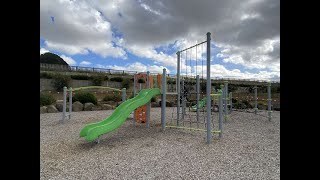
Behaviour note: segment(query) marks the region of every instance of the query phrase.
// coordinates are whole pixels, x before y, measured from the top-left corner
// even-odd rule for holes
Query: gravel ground
[[[206,133],[177,129],[168,129],[164,132],[161,131],[160,118],[160,108],[152,108],[150,126],[149,130],[143,125],[133,126],[132,120],[128,120],[117,130],[102,136],[99,144],[89,143],[79,136],[80,129],[87,123],[99,121],[110,115],[113,110],[74,112],[71,119],[63,124],[59,123],[62,113],[54,113],[40,114],[40,179],[148,179],[217,179],[221,180],[240,179],[280,179],[280,112],[274,112],[272,122],[268,121],[266,117],[258,116],[251,113],[233,111],[228,121],[224,125],[223,139],[219,139],[216,133],[210,145],[206,144]],[[172,116],[172,108],[168,108],[166,115],[169,122]],[[258,113],[266,115],[266,111]]]

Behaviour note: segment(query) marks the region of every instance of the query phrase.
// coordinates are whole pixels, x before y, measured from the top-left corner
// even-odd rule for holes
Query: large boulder
[[[151,107],[160,107],[159,104],[160,103],[155,102],[151,102]]]
[[[169,101],[166,101],[166,107],[173,107],[173,103]],[[161,101],[159,101],[159,107],[161,107]]]
[[[57,108],[53,105],[48,105],[47,108],[47,112],[50,113],[54,113],[58,112]]]
[[[109,110],[113,109],[113,106],[112,106],[108,104],[102,104],[101,108],[103,109],[101,110]]]
[[[116,102],[114,101],[106,101],[105,104],[114,105],[116,105]]]
[[[92,111],[95,111],[102,110],[102,106],[94,106],[93,108],[92,106]]]
[[[73,103],[72,106],[72,111],[76,112],[84,110],[83,109],[83,104],[81,102],[77,101]]]
[[[90,102],[89,103],[85,103],[84,106],[84,110],[87,111],[92,111],[92,109],[94,106],[94,104]]]
[[[56,107],[59,112],[61,112],[63,111],[63,103],[58,103],[57,102]],[[66,110],[68,113],[69,109],[69,103],[67,103],[66,106]]]
[[[41,108],[40,106],[40,114],[47,113],[47,107],[46,106],[42,106]]]

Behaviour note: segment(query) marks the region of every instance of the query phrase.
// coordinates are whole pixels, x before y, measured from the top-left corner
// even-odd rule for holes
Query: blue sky
[[[176,74],[176,66],[177,62],[176,51],[206,40],[206,33],[211,32],[212,36],[211,51],[212,55],[211,72],[211,77],[267,80],[280,81],[280,43],[279,18],[278,14],[279,6],[277,1],[263,1],[256,2],[244,1],[242,6],[232,6],[233,1],[206,1],[196,4],[190,0],[185,1],[181,6],[170,1],[162,0],[156,2],[150,1],[129,1],[125,0],[113,1],[88,1],[84,0],[74,1],[42,0],[40,4],[40,53],[51,52],[61,56],[69,65],[76,66],[108,68],[123,70],[160,72],[165,68],[172,74]],[[183,65],[182,68],[195,71],[195,61],[192,61],[192,67]],[[208,5],[212,5],[214,12],[204,12]],[[221,11],[221,7],[229,8],[230,12]],[[194,9],[193,12],[185,11],[189,8]],[[209,17],[217,17],[208,22]],[[193,49],[193,54],[195,58],[195,49]],[[196,56],[200,57],[200,51]]]

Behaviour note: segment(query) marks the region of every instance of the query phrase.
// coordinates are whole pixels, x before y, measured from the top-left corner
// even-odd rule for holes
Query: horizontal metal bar
[[[208,131],[204,129],[190,128],[185,127],[173,126],[167,126],[165,127],[172,128],[183,129],[195,131],[201,131],[206,132]],[[218,133],[222,132],[219,130],[217,131],[210,131],[213,133]]]
[[[208,41],[204,41],[202,42],[190,47],[183,50],[177,52],[181,52],[180,53],[187,50],[199,45],[207,42]]]

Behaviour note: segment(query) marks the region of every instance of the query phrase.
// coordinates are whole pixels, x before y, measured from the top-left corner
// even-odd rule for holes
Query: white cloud
[[[44,48],[40,48],[40,55],[45,53],[48,52],[50,51]]]
[[[93,64],[91,62],[87,61],[83,61],[79,63],[81,64],[79,65],[88,65]]]
[[[111,25],[103,16],[102,14],[85,1],[61,1],[41,0],[40,5],[40,37],[45,39],[46,48],[72,55],[79,54],[88,54],[90,51],[104,57],[109,57],[107,56],[115,57],[126,58],[126,52],[121,48],[113,46],[112,42],[113,38],[112,34]],[[52,22],[51,17],[54,17],[54,22]]]
[[[59,56],[68,64],[71,65],[75,65],[76,63],[76,61],[70,57],[63,55]]]
[[[280,76],[280,72],[276,72],[260,71],[258,73],[242,72],[242,71],[238,69],[234,69],[230,70],[225,68],[224,66],[219,64],[215,64],[210,66],[211,75],[210,73],[211,78],[222,78],[241,79],[260,80],[267,80],[265,81],[272,80],[279,80]],[[202,70],[202,66],[193,67],[195,72],[195,68],[197,68],[199,76],[202,77],[202,71],[203,73],[203,77],[206,77],[207,69],[205,65],[203,68],[203,72]],[[191,74],[194,75],[196,74]]]

